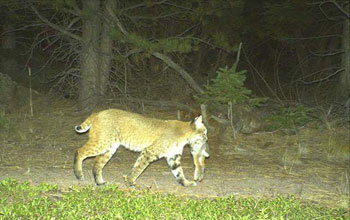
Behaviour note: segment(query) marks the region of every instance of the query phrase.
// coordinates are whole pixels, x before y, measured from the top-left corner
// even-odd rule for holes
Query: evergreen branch
[[[217,45],[211,43],[200,38],[196,37],[183,37],[183,39],[188,39],[197,40],[199,42],[207,45],[213,47],[220,49],[227,53],[231,53],[232,52],[224,48]]]

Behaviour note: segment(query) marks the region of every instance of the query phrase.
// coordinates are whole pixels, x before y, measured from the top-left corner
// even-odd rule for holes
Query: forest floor
[[[235,139],[225,138],[219,141],[216,136],[215,132],[209,134],[210,158],[206,160],[206,172],[203,181],[194,187],[183,187],[177,184],[164,160],[156,161],[149,166],[136,182],[138,188],[194,197],[213,197],[233,195],[240,197],[273,197],[277,195],[290,195],[327,206],[336,207],[349,207],[349,153],[336,156],[332,155],[332,151],[324,147],[325,143],[331,146],[332,142],[338,143],[337,139],[344,139],[344,143],[349,143],[348,130],[339,128],[330,135],[324,128],[313,129],[305,128],[292,136],[277,132],[269,132],[246,135],[241,134]],[[8,177],[36,184],[44,182],[57,185],[62,188],[77,185],[93,185],[92,169],[93,159],[85,159],[84,166],[85,182],[80,182],[75,179],[72,169],[74,151],[88,140],[88,135],[79,135],[74,132],[74,126],[81,123],[87,115],[73,115],[73,105],[66,101],[57,101],[51,104],[45,103],[34,103],[34,115],[30,116],[27,109],[5,115],[9,123],[8,129],[0,130],[0,180]],[[128,173],[139,154],[120,147],[104,169],[104,179],[110,184],[118,184],[121,188],[126,189],[122,176]],[[185,174],[188,179],[193,179],[193,163],[189,149],[185,148],[182,161]],[[176,119],[176,111],[159,112],[147,110],[144,114],[159,118]]]

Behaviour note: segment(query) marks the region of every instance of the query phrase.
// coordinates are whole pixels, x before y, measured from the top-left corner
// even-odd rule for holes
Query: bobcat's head
[[[203,180],[204,175],[204,171],[205,165],[204,161],[206,157],[209,157],[209,149],[207,133],[207,129],[203,122],[202,117],[203,116],[197,116],[191,123],[192,129],[193,127],[193,132],[190,138],[189,143],[189,144],[191,148],[191,153],[193,157],[195,166],[194,179],[194,180],[199,181]]]
[[[209,153],[204,150],[207,148],[207,143],[208,139],[207,134],[207,129],[204,123],[203,124],[202,116],[199,116],[192,120],[191,124],[193,131],[190,137],[189,142],[191,149],[192,154],[202,155],[206,157],[209,157]]]

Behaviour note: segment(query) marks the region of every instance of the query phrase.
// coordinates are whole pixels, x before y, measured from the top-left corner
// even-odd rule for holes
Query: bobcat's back
[[[112,109],[93,114],[80,125],[81,129],[85,132],[90,129],[89,134],[91,139],[100,142],[102,141],[105,147],[115,143],[120,144],[133,151],[140,151],[153,144],[156,140],[170,138],[170,136],[173,142],[175,137],[176,142],[185,142],[191,132],[190,126],[185,126],[189,123],[175,120],[162,120],[145,117],[139,114],[124,111],[116,109]]]

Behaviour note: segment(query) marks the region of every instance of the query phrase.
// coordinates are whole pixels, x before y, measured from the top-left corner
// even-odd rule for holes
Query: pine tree
[[[212,84],[206,87],[206,91],[203,96],[197,98],[198,101],[205,104],[213,103],[226,104],[231,103],[232,105],[239,104],[247,104],[250,106],[254,106],[258,105],[263,102],[267,100],[264,98],[252,98],[252,91],[246,88],[244,85],[246,78],[245,74],[246,70],[237,71],[234,64],[230,69],[227,66],[216,71],[217,77],[212,80]]]

